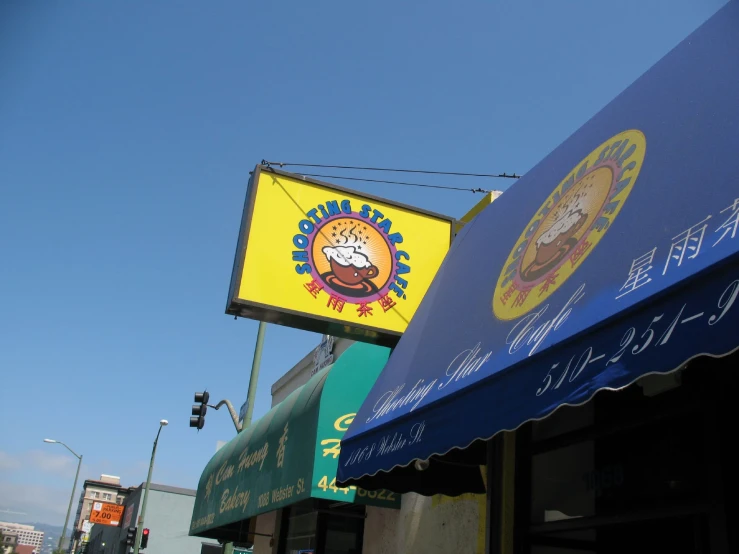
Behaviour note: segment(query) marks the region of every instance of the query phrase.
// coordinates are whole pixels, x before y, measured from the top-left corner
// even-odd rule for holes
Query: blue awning
[[[603,109],[467,225],[458,236],[411,323],[343,439],[337,481],[371,487],[371,480],[420,460],[449,453],[547,415],[563,405],[581,405],[602,389],[621,389],[647,374],[671,372],[700,355],[723,356],[739,347],[739,22],[739,0],[729,3]]]

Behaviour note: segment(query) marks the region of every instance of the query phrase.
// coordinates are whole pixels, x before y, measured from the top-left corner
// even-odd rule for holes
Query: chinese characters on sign
[[[666,274],[672,268],[681,267],[684,262],[694,259],[699,255],[704,243],[705,234],[712,216],[708,216],[672,238],[672,241],[663,266],[662,275]],[[654,258],[658,248],[654,246],[652,250],[634,259],[627,277],[616,298],[616,300],[636,290],[652,281],[649,273],[653,268]],[[739,222],[739,197],[719,213],[731,212],[728,218],[712,232],[721,235],[713,244],[711,248],[716,246],[726,238],[732,239],[736,237],[737,226]]]
[[[710,214],[707,218],[674,237],[662,274],[665,275],[672,260],[677,260],[676,267],[681,266],[686,254],[688,254],[687,259],[694,259],[700,253],[700,249],[702,245],[704,234],[708,224],[705,222],[711,217]]]
[[[279,445],[276,453],[277,461],[277,467],[279,468],[283,467],[285,451],[286,444],[288,440],[288,431],[289,423],[286,423],[284,427],[283,433],[279,440]]]
[[[719,238],[713,245],[714,247],[726,237],[729,232],[731,233],[730,239],[736,238],[737,225],[739,221],[739,198],[736,198],[730,206],[721,210],[722,214],[730,210],[731,213],[727,220],[716,230],[716,233],[723,231],[722,235]]]
[[[650,282],[651,278],[647,274],[652,269],[652,265],[656,249],[656,247],[647,253],[635,259],[632,263],[628,278],[619,291],[626,291],[616,297],[618,298]]]

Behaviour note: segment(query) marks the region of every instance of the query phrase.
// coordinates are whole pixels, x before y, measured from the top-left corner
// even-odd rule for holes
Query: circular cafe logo
[[[347,303],[357,305],[357,317],[369,317],[373,315],[373,307],[380,307],[384,313],[396,305],[396,299],[406,299],[405,289],[409,283],[402,275],[411,271],[406,262],[411,257],[404,251],[395,246],[403,242],[403,235],[393,228],[393,222],[379,210],[364,203],[359,211],[353,211],[350,199],[329,201],[305,213],[307,217],[298,223],[299,233],[293,237],[293,260],[298,262],[294,270],[299,274],[309,274],[313,280],[303,286],[316,300],[324,292],[327,299],[326,308],[342,313]]]
[[[508,257],[498,279],[493,298],[493,312],[500,320],[513,320],[528,312],[543,302],[573,274],[597,245],[618,215],[634,185],[642,165],[646,149],[646,139],[639,130],[627,130],[613,137],[601,145],[580,162],[555,189],[533,216]]]
[[[314,234],[311,251],[313,261],[319,277],[327,287],[341,295],[353,298],[364,298],[377,297],[389,282],[392,270],[392,259],[391,246],[371,223],[352,217],[342,217],[330,221]]]

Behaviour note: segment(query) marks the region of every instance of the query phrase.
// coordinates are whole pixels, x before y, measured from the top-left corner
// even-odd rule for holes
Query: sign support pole
[[[238,432],[241,432],[248,428],[251,422],[260,368],[264,339],[266,328],[266,323],[262,321],[259,322],[257,337],[251,370],[247,396],[247,410]],[[225,542],[221,553],[226,554],[233,554],[233,542]]]
[[[250,377],[247,398],[247,412],[241,426],[242,431],[248,427],[251,423],[256,391],[260,368],[261,358],[266,328],[266,323],[260,320],[259,324]]]

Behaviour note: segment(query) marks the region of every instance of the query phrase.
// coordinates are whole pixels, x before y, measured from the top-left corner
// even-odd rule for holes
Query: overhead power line
[[[479,188],[469,188],[435,185],[419,183],[405,182],[385,180],[351,177],[331,175],[304,173],[300,174],[309,177],[315,177],[333,179],[341,179],[355,181],[381,183],[428,188],[462,191],[467,191],[475,193],[487,193],[492,191]]]
[[[460,172],[451,172],[427,170],[407,169],[386,168],[351,166],[319,164],[289,163],[291,162],[273,162],[262,159],[262,165],[284,167],[288,166],[305,167],[360,170],[367,171],[373,171],[394,172],[457,176],[491,178],[504,178],[515,179],[520,178],[520,175],[503,173],[499,174],[488,174]]]

